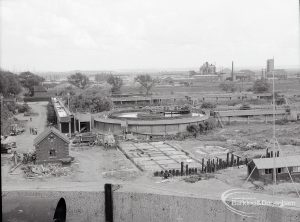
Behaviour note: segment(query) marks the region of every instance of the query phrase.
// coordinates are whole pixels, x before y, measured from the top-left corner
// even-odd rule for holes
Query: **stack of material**
[[[62,165],[60,164],[49,164],[47,165],[29,165],[25,166],[22,168],[27,178],[42,177],[46,177],[55,176],[53,177],[65,176],[70,175],[71,171],[72,170],[68,167],[62,167]]]

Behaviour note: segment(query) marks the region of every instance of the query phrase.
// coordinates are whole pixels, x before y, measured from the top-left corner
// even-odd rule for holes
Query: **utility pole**
[[[275,160],[275,156],[276,136],[275,119],[276,119],[275,116],[275,85],[274,70],[272,71],[273,75],[273,184],[276,184],[276,171]]]
[[[70,93],[67,94],[68,98],[68,106],[69,120],[69,138],[71,138],[71,119],[70,104]]]
[[[234,62],[232,60],[232,68],[231,73],[232,81],[234,81]]]

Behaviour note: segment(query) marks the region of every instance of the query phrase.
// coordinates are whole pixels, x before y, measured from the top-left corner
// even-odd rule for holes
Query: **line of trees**
[[[84,89],[88,87],[90,83],[89,78],[85,75],[81,73],[78,72],[78,73],[73,74],[69,76],[68,77],[68,82],[73,85],[81,89]]]
[[[270,90],[270,84],[264,79],[260,79],[262,80],[257,80],[254,82],[252,87],[247,90],[249,91],[253,91],[255,93],[260,93],[269,92]],[[236,92],[237,90],[237,86],[235,82],[229,81],[224,81],[226,82],[222,82],[219,86],[223,91],[230,92]]]
[[[8,71],[0,71],[0,93],[5,97],[7,97],[11,95],[17,95],[22,91],[22,87],[17,75]]]
[[[73,110],[83,111],[87,111],[93,113],[108,111],[112,108],[112,103],[111,99],[102,92],[98,90],[85,90],[85,91],[77,95],[72,96],[70,99],[70,108]]]
[[[110,75],[107,79],[107,83],[111,85],[112,86],[111,91],[112,94],[117,94],[121,92],[121,88],[123,85],[123,79],[122,81],[121,77]]]
[[[34,86],[40,85],[45,79],[44,78],[37,75],[33,73],[29,72],[23,72],[19,74],[18,77],[21,84],[27,91],[26,95],[33,96],[34,92]]]
[[[25,95],[29,95],[32,96],[33,92],[34,86],[39,85],[45,80],[41,77],[30,72],[23,72],[18,75],[8,71],[0,70],[0,92],[4,97],[15,96],[21,93],[23,87],[26,91]]]

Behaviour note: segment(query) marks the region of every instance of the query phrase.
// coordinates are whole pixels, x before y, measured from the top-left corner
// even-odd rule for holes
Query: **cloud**
[[[1,4],[1,66],[22,68],[30,66],[43,70],[54,69],[58,70],[75,69],[145,68],[166,67],[192,67],[197,66],[207,60],[225,66],[233,59],[242,66],[264,66],[266,58],[274,56],[280,65],[292,65],[298,63],[299,57],[297,48],[299,39],[298,32],[297,2],[282,0],[190,0],[186,2],[179,0],[153,0],[149,1],[131,0],[63,0],[4,0]],[[49,60],[58,65],[48,64],[44,60]],[[27,56],[30,51],[32,56]]]

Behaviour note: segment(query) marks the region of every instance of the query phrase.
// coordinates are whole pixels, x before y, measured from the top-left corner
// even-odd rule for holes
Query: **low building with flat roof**
[[[300,181],[300,155],[294,155],[296,156],[274,157],[267,158],[253,159],[248,165],[248,175],[252,174],[251,175],[250,179],[251,178],[255,180],[260,180],[266,182],[264,183],[269,183],[273,181],[273,171],[275,167],[276,173],[276,180],[278,181],[282,180],[287,181],[291,181],[289,174],[290,173],[293,179],[297,181]],[[251,174],[252,170],[254,172]]]

